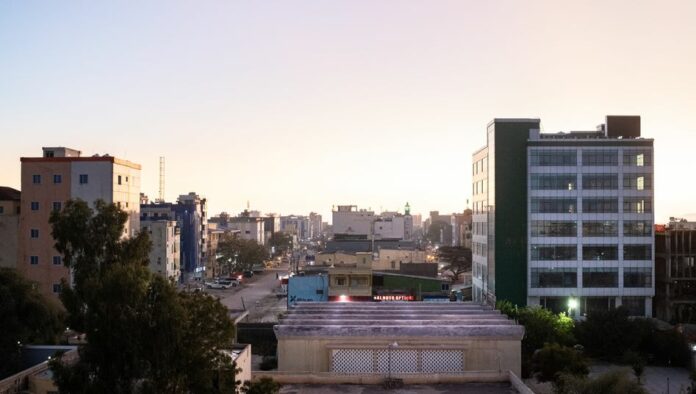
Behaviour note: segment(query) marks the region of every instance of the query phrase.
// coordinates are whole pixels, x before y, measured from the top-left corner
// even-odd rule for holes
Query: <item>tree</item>
[[[54,305],[42,297],[29,281],[17,274],[15,270],[7,268],[0,268],[0,332],[0,356],[0,379],[17,372],[21,365],[21,347],[25,344],[52,344],[57,342],[64,328],[62,312]]]
[[[450,271],[453,276],[453,282],[458,282],[460,275],[466,272],[470,272],[472,268],[472,252],[470,248],[456,247],[443,246],[438,249],[438,260],[446,262],[447,265],[442,269],[445,271]]]
[[[167,279],[150,273],[147,268],[147,256],[151,245],[146,232],[132,238],[122,239],[123,229],[127,216],[120,209],[112,204],[96,202],[94,212],[84,201],[69,201],[62,212],[52,214],[51,221],[57,249],[66,256],[64,261],[74,272],[74,289],[66,286],[61,296],[69,315],[69,320],[76,323],[86,335],[87,343],[78,349],[79,357],[75,363],[64,362],[61,356],[51,362],[55,381],[62,393],[189,393],[212,393],[225,391],[234,386],[234,369],[231,358],[222,351],[233,342],[234,328],[226,309],[216,300],[202,293],[179,293]]]
[[[277,394],[280,389],[280,384],[275,381],[272,378],[264,377],[256,381],[251,383],[243,390],[245,394]]]
[[[227,268],[228,272],[243,271],[251,270],[254,265],[262,263],[269,256],[264,247],[260,245],[255,241],[242,239],[226,232],[218,244],[217,254],[221,256],[218,259],[218,263]]]
[[[269,241],[269,247],[275,247],[275,256],[280,255],[284,253],[292,248],[293,240],[292,235],[282,232],[274,232]]]
[[[632,369],[639,383],[640,381],[645,369],[646,361],[640,354],[632,350],[628,350],[623,354],[622,359],[622,363],[629,365]]]
[[[561,374],[571,374],[577,376],[586,376],[589,372],[588,366],[587,362],[580,352],[572,348],[553,343],[546,343],[544,347],[536,352],[533,357],[533,365],[532,370],[536,375],[537,381],[544,382],[550,381],[555,383]]]
[[[426,236],[427,239],[434,244],[440,244],[443,242],[443,238],[447,239],[445,234],[452,231],[451,225],[443,221],[434,221],[429,227]]]

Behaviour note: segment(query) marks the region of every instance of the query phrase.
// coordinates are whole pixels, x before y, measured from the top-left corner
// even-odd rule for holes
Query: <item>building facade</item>
[[[70,284],[69,270],[63,265],[62,257],[54,248],[55,241],[51,235],[49,216],[52,211],[61,209],[65,202],[71,199],[80,199],[87,202],[92,208],[97,200],[116,204],[128,214],[123,237],[134,236],[140,229],[139,207],[140,197],[140,165],[107,155],[100,156],[82,157],[80,151],[63,147],[43,148],[43,157],[21,157],[21,179],[22,187],[19,230],[19,255],[17,268],[26,278],[36,283],[41,293],[55,299],[61,290],[61,280],[65,279]]]
[[[541,305],[555,311],[564,311],[573,305],[573,313],[580,314],[625,305],[633,315],[651,316],[654,291],[653,224],[653,140],[640,138],[640,117],[608,116],[606,122],[595,131],[541,134],[538,119],[496,119],[488,125],[488,145],[473,154],[473,178],[474,200],[473,227],[473,297],[478,301],[508,300],[519,305]]]
[[[19,222],[21,198],[21,194],[18,190],[7,187],[0,187],[0,267],[13,268],[17,268],[18,252],[19,230]]]
[[[174,282],[178,281],[181,275],[180,258],[180,230],[175,220],[159,219],[160,220],[147,218],[149,220],[141,220],[141,229],[149,233],[152,246],[149,255],[149,270]]]
[[[672,221],[668,226],[656,226],[655,237],[655,273],[656,287],[654,316],[662,320],[674,323],[681,323],[696,324],[696,222]]]
[[[226,230],[235,230],[239,231],[239,238],[247,240],[252,240],[256,242],[260,245],[265,245],[266,241],[265,222],[265,218],[259,217],[253,217],[241,216],[239,217],[229,218]]]

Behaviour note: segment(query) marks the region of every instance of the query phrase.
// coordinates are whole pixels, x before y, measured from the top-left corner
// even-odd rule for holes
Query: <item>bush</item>
[[[539,307],[527,307],[519,310],[519,323],[525,327],[525,334],[522,343],[522,352],[531,355],[538,349],[542,348],[545,343],[556,343],[569,346],[575,344],[575,339],[573,333],[574,323],[572,319],[563,314],[556,315],[546,309]]]
[[[247,394],[277,394],[280,390],[280,384],[272,379],[267,377],[263,377],[257,381],[251,383],[245,387],[244,392]]]
[[[639,383],[634,380],[624,371],[617,370],[608,372],[594,379],[584,378],[569,374],[561,374],[558,379],[558,384],[553,387],[556,394],[613,394],[617,393],[626,394],[647,394],[647,392]]]
[[[517,319],[519,310],[517,305],[515,305],[511,302],[506,300],[496,301],[496,309],[500,311],[501,313],[506,315],[512,319]]]
[[[639,382],[644,372],[645,367],[646,363],[645,359],[638,353],[634,351],[630,350],[624,353],[622,357],[622,362],[632,368],[635,375]]]
[[[587,361],[581,353],[572,348],[555,344],[546,344],[544,347],[536,352],[533,357],[533,370],[538,381],[543,382],[550,381],[555,383],[560,374],[568,374],[578,376],[586,376],[589,372]]]
[[[278,361],[276,357],[274,356],[263,356],[262,362],[261,362],[259,366],[260,370],[264,371],[273,370],[277,369],[278,365]]]

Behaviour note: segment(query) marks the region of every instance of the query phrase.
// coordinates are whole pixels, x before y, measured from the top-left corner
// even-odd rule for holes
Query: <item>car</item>
[[[210,282],[206,282],[206,287],[210,288],[211,289],[229,289],[230,287],[234,287],[238,285],[240,283],[236,280],[230,279],[220,279]]]
[[[245,271],[244,270],[243,275],[245,278],[249,278],[253,277],[254,273],[253,271]]]

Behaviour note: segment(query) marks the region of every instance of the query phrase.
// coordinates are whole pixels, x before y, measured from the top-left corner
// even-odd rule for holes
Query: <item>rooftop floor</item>
[[[347,394],[367,394],[380,393],[403,394],[507,394],[516,393],[518,392],[507,383],[469,383],[465,384],[420,385],[414,385],[406,386],[400,389],[388,390],[376,385],[284,385],[279,392],[282,394],[330,394],[334,393]]]

